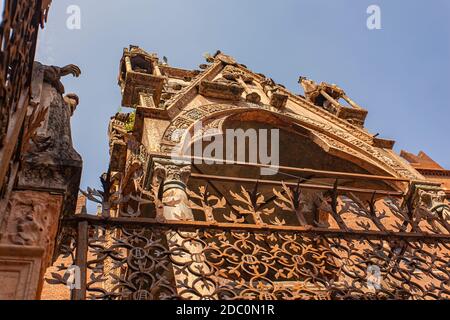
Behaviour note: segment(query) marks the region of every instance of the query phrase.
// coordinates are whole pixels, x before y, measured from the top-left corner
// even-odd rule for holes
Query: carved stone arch
[[[174,118],[164,134],[161,143],[161,152],[172,152],[176,146],[184,143],[187,136],[192,137],[192,133],[195,126],[198,122],[207,123],[225,117],[249,112],[256,111],[274,116],[288,124],[300,127],[310,132],[313,141],[328,153],[351,162],[361,167],[371,174],[390,176],[400,178],[417,179],[421,179],[420,175],[410,171],[402,162],[384,150],[376,148],[345,131],[324,121],[319,121],[306,116],[278,110],[268,105],[254,105],[250,103],[239,103],[235,104],[219,104],[205,105],[192,109],[184,110],[175,118]]]

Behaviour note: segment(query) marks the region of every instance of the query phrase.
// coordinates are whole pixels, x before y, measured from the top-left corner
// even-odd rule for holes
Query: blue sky
[[[37,59],[46,64],[65,65],[73,62],[81,67],[83,74],[79,79],[65,78],[67,92],[76,92],[80,97],[81,103],[72,121],[72,132],[75,145],[84,160],[83,186],[99,187],[98,176],[107,169],[108,156],[107,126],[110,117],[120,109],[120,92],[117,82],[118,67],[123,48],[133,44],[168,58],[171,65],[194,69],[205,60],[201,56],[206,52],[214,53],[218,49],[233,56],[254,71],[263,73],[295,92],[301,92],[297,82],[299,75],[340,85],[352,99],[369,110],[367,125],[369,131],[397,141],[396,150],[405,149],[412,152],[424,151],[444,166],[450,168],[449,118],[450,60],[450,2],[446,0],[383,1],[349,0],[283,0],[279,1],[245,0],[214,1],[210,0],[130,0],[126,1],[106,0],[54,0],[46,29],[41,34]],[[367,30],[367,7],[373,4],[381,6],[382,30]],[[67,9],[71,4],[81,7],[81,30],[66,29]]]

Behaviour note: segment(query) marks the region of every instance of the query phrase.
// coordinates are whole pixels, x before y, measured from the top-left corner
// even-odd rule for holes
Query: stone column
[[[178,292],[184,299],[194,300],[198,300],[203,298],[210,299],[215,291],[214,283],[208,282],[205,286],[205,280],[201,280],[195,273],[201,272],[208,275],[211,271],[205,262],[206,259],[203,253],[204,247],[196,232],[183,232],[176,230],[171,230],[166,233],[166,237],[169,249],[172,253],[172,257],[174,272],[174,278]],[[186,221],[194,221],[192,210],[189,205],[189,201],[186,189],[191,170],[190,162],[175,161],[160,159],[153,159],[152,172],[152,181],[153,185],[159,186],[163,183],[162,214],[165,220],[175,221],[179,220]],[[187,288],[193,288],[196,293],[188,292]]]
[[[187,195],[186,190],[187,184],[191,171],[190,162],[174,161],[163,159],[153,159],[152,176],[152,184],[159,186],[163,183],[163,196],[162,201],[164,206],[163,209],[163,215],[166,220],[184,220],[193,221],[194,219],[192,211],[189,205],[188,195]]]

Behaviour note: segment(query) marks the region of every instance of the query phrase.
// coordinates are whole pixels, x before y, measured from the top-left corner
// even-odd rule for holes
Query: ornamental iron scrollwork
[[[127,196],[115,196],[120,216],[74,216],[63,221],[65,228],[75,228],[80,223],[88,222],[86,272],[86,298],[97,300],[165,300],[169,299],[192,300],[306,300],[391,299],[426,300],[450,298],[450,235],[448,216],[426,211],[424,207],[409,206],[406,198],[376,194],[360,195],[351,192],[341,193],[337,183],[328,190],[309,190],[306,185],[282,183],[273,188],[236,184],[223,195],[208,182],[189,189],[190,206],[199,218],[194,221],[169,221],[156,214],[152,217],[142,216],[140,209],[124,210],[130,201],[134,202],[133,209],[143,205],[152,205],[154,211],[163,207],[160,186],[153,186],[149,192],[141,188],[142,176],[137,175],[135,192]]]
[[[329,299],[450,299],[450,254],[450,240],[438,241],[385,238],[379,239],[367,236],[356,236],[345,238],[339,236],[289,232],[260,231],[225,231],[214,229],[200,228],[193,231],[189,228],[151,227],[130,228],[121,226],[107,227],[93,225],[90,229],[89,251],[87,265],[88,274],[87,291],[89,299],[149,300],[180,299],[280,300]],[[378,288],[371,288],[368,284],[372,266],[380,270]]]

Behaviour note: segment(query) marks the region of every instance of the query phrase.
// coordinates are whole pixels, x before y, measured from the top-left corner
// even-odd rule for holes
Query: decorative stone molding
[[[244,89],[241,85],[231,82],[229,83],[217,81],[209,81],[205,80],[200,83],[199,92],[202,95],[206,97],[222,99],[236,101],[240,100],[243,93]]]
[[[238,73],[244,78],[253,79],[253,82],[263,88],[267,95],[268,91],[276,89],[273,100],[270,104],[277,109],[281,109],[285,108],[284,99],[289,100],[328,121],[357,138],[372,146],[373,144],[373,135],[364,130],[360,126],[357,122],[353,123],[346,120],[353,118],[358,119],[367,114],[365,112],[361,113],[361,110],[365,110],[359,106],[344,94],[344,98],[350,102],[352,106],[356,106],[348,119],[342,119],[332,113],[318,107],[304,97],[293,94],[281,85],[276,85],[272,80],[267,78],[263,75],[253,73],[244,66],[236,63],[234,59],[228,60],[225,58],[216,59],[212,58],[210,62],[216,62],[211,65],[185,88],[173,96],[166,104],[167,112],[170,118],[174,119],[182,113],[185,106],[196,97],[203,81],[207,81],[220,84],[220,81],[213,81],[221,72],[223,77],[224,70],[231,65],[234,73]],[[215,57],[223,55],[219,52]],[[215,99],[215,93],[210,96]],[[342,110],[342,116],[347,110]],[[232,101],[234,99],[224,98]],[[224,78],[221,79],[228,81]]]
[[[191,173],[191,165],[189,162],[179,161],[175,161],[163,159],[153,159],[152,170],[152,182],[157,183],[164,181],[164,183],[176,182],[180,182],[186,186]]]
[[[198,95],[200,86],[203,81],[213,81],[216,77],[222,70],[223,66],[221,62],[215,62],[208,67],[208,69],[203,72],[198,74],[195,78],[193,78],[189,85],[185,87],[165,103],[167,114],[170,118],[176,117],[184,108],[188,103]]]
[[[374,138],[373,140],[374,144],[374,147],[386,149],[390,149],[391,150],[393,149],[396,142],[394,140],[390,140],[378,138]]]
[[[252,77],[248,74],[244,72],[240,69],[230,65],[227,65],[222,72],[222,75],[226,80],[238,82],[238,79],[242,79],[245,83],[252,83],[253,81],[253,77]]]
[[[41,262],[44,249],[37,247],[29,247],[9,245],[0,245],[0,282],[1,286],[0,291],[0,300],[35,300],[37,297],[37,293],[40,281],[41,271]]]

